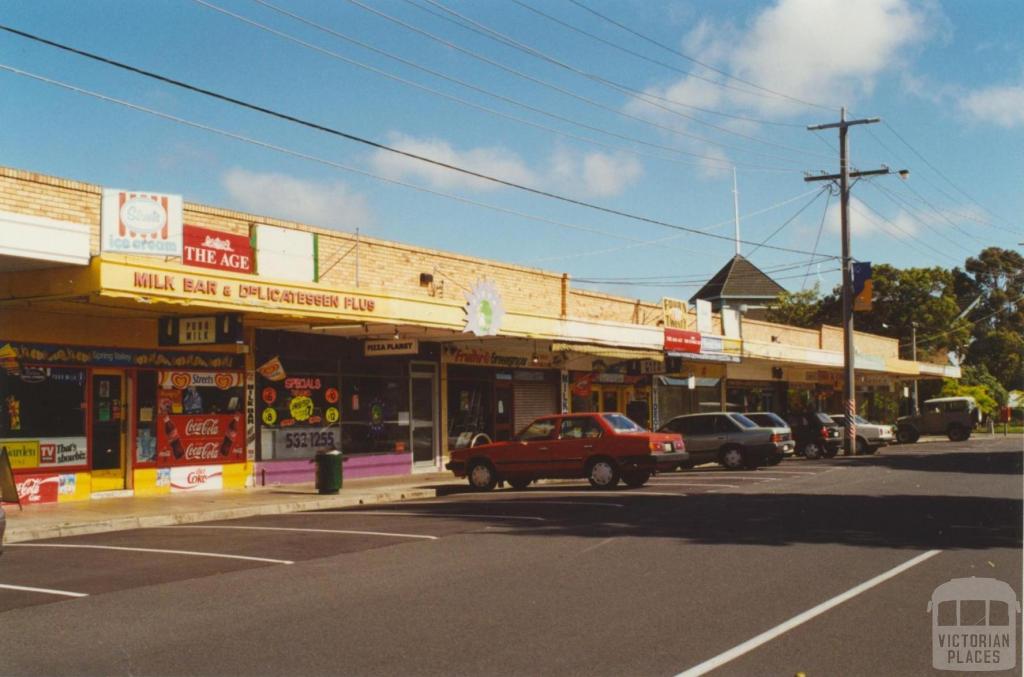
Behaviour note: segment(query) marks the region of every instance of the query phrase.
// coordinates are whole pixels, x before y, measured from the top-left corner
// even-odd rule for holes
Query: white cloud
[[[914,216],[901,209],[893,216],[880,214],[872,208],[866,205],[855,197],[850,198],[850,217],[851,237],[869,237],[876,234],[880,234],[898,239],[904,239],[917,234],[921,224]],[[839,201],[833,201],[830,205],[825,218],[826,227],[831,233],[841,233],[841,215]]]
[[[534,184],[535,176],[514,151],[500,147],[482,147],[460,151],[442,139],[421,139],[394,132],[388,135],[390,145],[404,151],[515,183]],[[376,172],[394,179],[411,177],[438,189],[467,188],[484,191],[499,189],[499,184],[415,159],[406,157],[384,150],[376,150],[371,157],[371,162]]]
[[[222,184],[234,202],[243,210],[320,226],[351,230],[357,227],[364,228],[372,223],[371,211],[364,196],[353,191],[343,181],[323,182],[303,180],[285,174],[252,172],[241,168],[232,168],[223,175]]]
[[[1007,128],[1024,127],[1024,86],[997,86],[976,91],[968,95],[960,101],[960,108],[979,121],[988,122]]]
[[[924,41],[942,27],[941,17],[930,4],[914,5],[908,0],[780,0],[756,16],[745,28],[703,21],[682,39],[683,51],[738,77],[803,100],[832,104],[838,102],[854,104],[858,96],[870,92],[881,73],[900,68],[907,49]],[[704,69],[701,74],[730,86],[724,89],[690,76],[647,91],[695,106],[721,108],[736,107],[762,115],[783,117],[803,111],[803,107],[785,99],[761,96],[738,91],[751,87]],[[666,117],[635,101],[626,105],[629,110],[653,117]]]
[[[481,147],[459,150],[443,139],[421,139],[392,132],[389,136],[390,144],[402,150],[508,181],[542,189],[551,189],[587,197],[611,197],[619,194],[643,174],[643,166],[633,157],[624,153],[611,154],[599,152],[580,153],[558,146],[537,168],[532,168],[513,151],[499,147]],[[379,149],[371,155],[370,161],[375,171],[392,179],[409,179],[440,190],[459,188],[483,191],[499,189],[499,184]]]

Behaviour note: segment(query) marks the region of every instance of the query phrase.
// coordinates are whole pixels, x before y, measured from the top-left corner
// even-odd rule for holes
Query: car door
[[[703,462],[707,460],[715,460],[718,448],[714,426],[713,415],[701,415],[682,419],[684,440],[691,455],[696,462]]]
[[[568,416],[561,419],[558,436],[549,446],[550,462],[553,472],[558,476],[580,476],[583,472],[586,459],[600,451],[604,443],[605,432],[594,416]]]
[[[716,450],[728,444],[738,444],[742,446],[743,443],[740,426],[733,421],[729,416],[720,414],[714,416],[714,437],[717,444]]]
[[[516,440],[501,446],[493,454],[492,461],[500,474],[540,476],[549,469],[550,453],[550,446],[556,436],[558,425],[558,418],[543,418],[535,421],[528,426],[518,435]]]

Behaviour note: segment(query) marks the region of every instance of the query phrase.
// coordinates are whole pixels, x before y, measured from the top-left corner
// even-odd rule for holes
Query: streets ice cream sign
[[[101,238],[101,251],[137,255],[170,256],[181,257],[183,245],[182,196],[104,189],[102,199]]]
[[[464,331],[479,336],[493,336],[499,333],[505,312],[500,295],[494,282],[480,279],[466,295],[467,303],[467,316]]]

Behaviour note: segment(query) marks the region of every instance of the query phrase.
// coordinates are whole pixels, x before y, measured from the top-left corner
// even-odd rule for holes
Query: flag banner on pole
[[[872,304],[873,288],[871,276],[872,276],[872,268],[870,262],[853,262],[854,310],[856,312],[872,310]]]

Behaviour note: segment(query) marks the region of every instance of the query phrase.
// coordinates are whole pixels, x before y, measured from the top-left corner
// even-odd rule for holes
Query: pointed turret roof
[[[690,299],[691,303],[698,299],[709,300],[750,299],[773,300],[785,289],[740,254],[737,254],[722,268]]]

